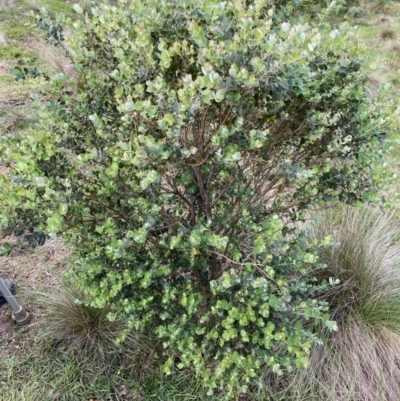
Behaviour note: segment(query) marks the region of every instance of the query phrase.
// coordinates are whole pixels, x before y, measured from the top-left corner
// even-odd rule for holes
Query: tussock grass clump
[[[322,251],[319,260],[327,265],[325,269],[315,273],[319,280],[335,278],[340,280],[339,284],[322,294],[319,298],[329,302],[331,317],[338,322],[339,331],[335,333],[325,333],[325,347],[317,346],[312,350],[310,367],[307,372],[308,381],[321,391],[325,400],[386,401],[398,401],[400,392],[400,225],[391,212],[385,213],[369,207],[359,209],[346,206],[328,211],[313,227],[313,235],[319,239],[331,234],[337,245]]]
[[[109,351],[117,349],[116,340],[124,329],[126,328],[125,323],[120,320],[109,321],[108,316],[112,311],[108,306],[101,309],[90,306],[81,301],[86,299],[80,291],[69,285],[63,284],[53,292],[42,297],[42,302],[46,310],[43,334],[45,338],[57,341],[65,341],[71,343],[79,348]],[[132,336],[128,336],[124,347],[133,348],[139,344]]]
[[[331,318],[338,323],[338,331],[333,333],[322,330],[317,333],[324,344],[314,346],[310,352],[310,363],[307,369],[298,371],[278,379],[267,371],[265,379],[269,385],[269,394],[263,394],[264,399],[294,401],[398,401],[400,394],[400,225],[390,212],[384,213],[370,207],[360,209],[346,206],[327,211],[311,228],[312,235],[320,240],[331,235],[334,243],[320,252],[320,260],[327,268],[311,272],[319,281],[336,279],[340,282],[318,296],[318,299],[329,302]]]
[[[381,31],[380,35],[381,39],[386,40],[392,40],[396,38],[397,37],[396,33],[393,29],[389,29],[389,28]]]

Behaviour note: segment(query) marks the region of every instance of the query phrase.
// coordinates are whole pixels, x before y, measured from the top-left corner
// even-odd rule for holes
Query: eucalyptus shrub
[[[221,388],[228,399],[258,381],[263,368],[279,373],[307,365],[309,349],[318,339],[312,329],[317,325],[335,329],[323,303],[312,300],[312,295],[323,288],[306,278],[309,265],[317,263],[316,252],[329,241],[310,241],[305,233],[294,231],[294,224],[311,207],[322,207],[329,201],[375,200],[379,173],[372,168],[380,163],[386,131],[393,126],[389,110],[379,98],[373,100],[366,86],[366,78],[349,42],[347,25],[335,31],[323,25],[316,28],[279,21],[273,6],[263,1],[176,0],[132,0],[119,2],[119,7],[95,7],[76,24],[70,47],[77,73],[73,81],[61,73],[52,79],[41,115],[41,124],[26,137],[3,139],[0,155],[4,163],[10,163],[10,177],[0,176],[1,223],[7,226],[27,217],[51,235],[60,234],[74,245],[76,257],[70,278],[99,309],[109,304],[118,311],[108,318],[125,318],[133,330],[143,330],[158,338],[164,352],[163,372],[169,373],[175,369],[192,368],[210,390]]]

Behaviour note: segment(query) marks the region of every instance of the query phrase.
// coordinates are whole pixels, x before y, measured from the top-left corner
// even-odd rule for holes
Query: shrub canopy
[[[41,113],[41,125],[23,139],[7,139],[0,151],[3,160],[13,162],[11,177],[0,176],[1,223],[5,225],[31,222],[53,234],[60,233],[75,246],[76,259],[70,276],[99,309],[110,302],[137,330],[147,330],[159,338],[167,356],[163,369],[193,367],[208,388],[226,386],[228,394],[258,381],[260,369],[265,365],[277,372],[306,364],[310,347],[318,338],[301,324],[304,317],[334,329],[323,304],[309,299],[318,288],[302,279],[308,265],[316,262],[315,251],[324,243],[310,242],[303,233],[294,234],[289,222],[298,220],[310,206],[321,206],[332,200],[349,201],[373,198],[378,178],[372,168],[379,163],[391,117],[365,87],[366,79],[349,44],[346,26],[334,30],[322,25],[315,28],[280,21],[272,6],[263,1],[180,0],[173,3],[163,0],[120,1],[119,7],[97,6],[75,26],[74,37],[70,44],[77,73],[73,80],[62,74],[55,76],[46,94],[47,102]]]

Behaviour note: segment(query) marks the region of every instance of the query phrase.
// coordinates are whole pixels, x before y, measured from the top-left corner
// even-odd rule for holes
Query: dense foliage
[[[165,351],[163,370],[193,368],[209,389],[225,388],[227,397],[259,380],[259,372],[265,365],[277,373],[306,365],[310,348],[317,340],[310,323],[304,328],[303,319],[334,329],[323,303],[312,300],[311,295],[322,288],[305,279],[308,266],[317,262],[316,251],[329,241],[310,241],[303,232],[295,232],[292,223],[301,218],[308,209],[335,200],[351,202],[361,199],[373,199],[379,174],[373,175],[373,165],[378,166],[391,120],[378,99],[372,99],[359,62],[351,52],[346,26],[335,30],[323,25],[314,28],[283,21],[265,1],[178,0],[173,7],[165,0],[120,1],[120,7],[96,7],[76,25],[71,50],[77,73],[73,80],[60,73],[51,82],[40,125],[25,138],[2,138],[0,156],[11,168],[9,177],[0,176],[1,225],[29,224],[63,236],[74,245],[76,256],[70,278],[91,300],[91,305],[101,308],[110,304],[118,310],[108,318],[125,317],[133,329],[147,331],[158,338]]]

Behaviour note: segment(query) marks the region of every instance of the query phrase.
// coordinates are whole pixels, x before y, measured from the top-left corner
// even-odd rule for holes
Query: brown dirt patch
[[[22,43],[29,49],[39,54],[41,59],[45,61],[48,66],[50,66],[53,71],[57,73],[61,72],[69,76],[75,75],[75,70],[70,60],[66,57],[64,52],[59,48],[45,42],[41,38],[35,37],[28,37]]]
[[[32,291],[55,284],[59,279],[60,275],[69,267],[65,257],[70,254],[69,248],[63,245],[61,238],[51,238],[46,241],[45,245],[32,249],[22,246],[18,247],[18,240],[14,237],[2,239],[2,243],[6,241],[17,247],[10,256],[0,257],[0,277],[9,279],[23,289],[23,292]]]
[[[56,287],[64,272],[66,272],[69,266],[66,258],[70,253],[70,249],[64,245],[61,239],[57,238],[51,238],[46,241],[45,245],[32,249],[25,247],[20,247],[14,251],[10,256],[0,257],[0,277],[10,279],[15,285],[15,294],[16,298],[25,308],[31,314],[31,321],[28,325],[21,327],[17,327],[12,319],[11,311],[7,304],[0,307],[0,359],[2,359],[22,353],[28,348],[33,339],[29,332],[34,333],[40,317],[44,313],[37,300],[39,292],[45,292],[50,289]],[[18,240],[14,237],[3,238],[0,242],[8,242],[16,246]]]
[[[11,75],[11,70],[9,66],[5,63],[4,62],[0,62],[0,75]]]

